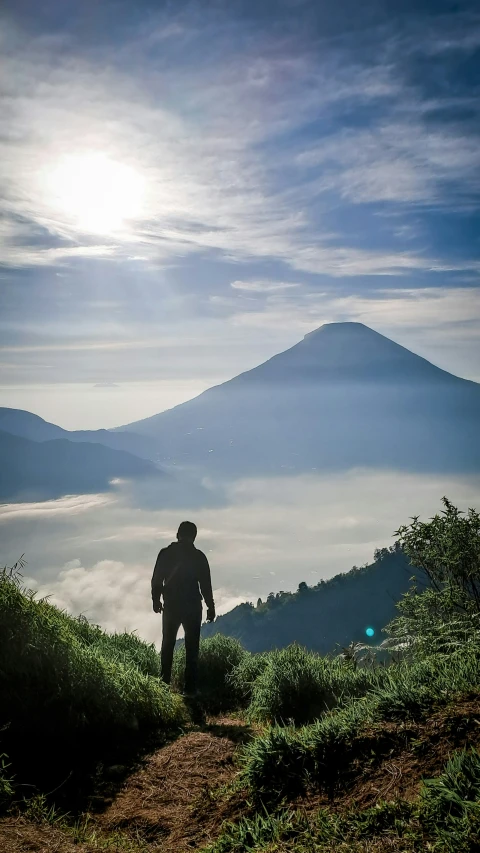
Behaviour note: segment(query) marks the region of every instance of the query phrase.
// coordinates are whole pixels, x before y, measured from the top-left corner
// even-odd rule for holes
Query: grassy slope
[[[235,707],[253,726],[240,725],[241,739],[250,738],[231,763],[235,745],[231,721],[218,719],[177,739],[170,747],[153,750],[139,767],[108,767],[116,748],[132,743],[138,752],[151,733],[177,728],[184,714],[180,700],[154,677],[158,663],[154,648],[129,635],[110,636],[84,620],[74,619],[21,590],[15,580],[4,575],[0,581],[0,722],[2,726],[0,750],[9,753],[0,792],[9,799],[8,778],[13,775],[14,795],[24,793],[19,785],[28,778],[41,791],[64,790],[64,777],[88,756],[98,768],[89,790],[102,814],[85,818],[58,818],[59,792],[31,799],[22,816],[11,816],[0,822],[0,842],[22,853],[31,845],[36,822],[51,846],[76,840],[85,853],[100,849],[128,851],[207,849],[213,853],[339,851],[414,853],[427,850],[460,853],[480,849],[480,756],[468,747],[480,747],[480,648],[472,642],[448,654],[428,654],[387,667],[357,668],[351,662],[312,654],[297,646],[264,655],[250,655],[234,640],[219,635],[202,643],[200,670],[205,690],[204,705],[217,713]],[[182,650],[175,659],[176,679],[181,682]],[[435,780],[424,784],[422,776]]]
[[[21,588],[16,577],[3,573],[0,577],[0,751],[8,754],[13,763],[13,771],[28,776],[20,781],[39,782],[43,778],[58,782],[62,772],[72,770],[88,756],[93,759],[126,738],[141,741],[149,731],[174,727],[183,719],[182,702],[158,680],[158,657],[155,650],[132,635],[109,635],[82,619],[74,619],[44,600],[39,600]]]

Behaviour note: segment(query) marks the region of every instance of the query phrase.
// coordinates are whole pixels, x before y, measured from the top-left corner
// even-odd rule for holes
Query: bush
[[[241,705],[242,699],[235,684],[230,678],[232,672],[242,661],[246,653],[238,640],[218,634],[212,637],[201,641],[200,648],[198,670],[198,682],[202,702],[206,710],[212,713],[236,709]],[[183,690],[184,684],[185,656],[185,648],[183,645],[175,652],[172,671],[172,683],[178,690]]]
[[[472,508],[465,514],[444,497],[442,501],[445,509],[427,522],[420,522],[418,517],[413,518],[411,524],[400,527],[396,534],[402,547],[414,566],[424,571],[433,587],[438,591],[448,587],[469,598],[477,610],[480,611],[480,515]]]
[[[436,655],[411,667],[405,663],[383,669],[383,684],[376,687],[363,697],[346,701],[345,705],[312,724],[299,729],[271,727],[246,746],[244,754],[244,778],[255,792],[272,799],[303,792],[311,782],[327,790],[333,786],[338,775],[345,771],[359,758],[362,748],[362,731],[367,723],[393,719],[402,720],[425,714],[435,705],[448,703],[461,693],[468,693],[480,687],[480,657],[477,653],[461,651],[450,655]],[[377,749],[382,749],[378,734]]]
[[[239,701],[243,707],[248,705],[251,699],[255,683],[257,679],[263,672],[267,666],[271,652],[255,653],[246,652],[239,662],[233,669],[228,677],[238,697]]]
[[[464,850],[473,851],[480,847],[480,755],[476,750],[459,752],[449,760],[444,771],[439,777],[424,781],[420,795],[420,813],[422,825],[442,842],[442,850],[454,853]]]
[[[435,652],[446,653],[473,646],[480,650],[480,614],[471,598],[459,590],[448,585],[440,591],[430,588],[420,593],[415,586],[397,604],[399,614],[386,628],[389,638],[383,645],[401,651],[404,657],[417,658],[428,656]]]
[[[343,703],[353,697],[358,697],[385,681],[385,669],[356,669],[339,659],[324,658],[297,645],[292,645],[283,650],[271,652],[261,662],[258,675],[252,686],[251,699],[247,714],[251,720],[301,724],[311,722],[329,710]]]
[[[101,751],[105,745],[127,733],[132,734],[157,728],[168,728],[183,720],[183,707],[180,699],[172,694],[158,679],[144,673],[152,658],[150,646],[141,652],[141,641],[134,637],[110,637],[85,621],[74,620],[45,600],[36,600],[33,593],[22,590],[18,578],[5,571],[0,574],[0,727],[3,741],[13,745],[13,751],[7,750],[13,761],[15,752],[46,748],[50,741],[54,745],[49,754],[50,762],[68,755],[70,750]]]
[[[64,614],[71,631],[80,641],[85,646],[96,650],[105,658],[116,662],[134,666],[145,675],[158,677],[160,668],[159,657],[154,644],[148,644],[132,633],[110,634],[105,632],[98,626],[91,624],[84,616],[74,617]]]

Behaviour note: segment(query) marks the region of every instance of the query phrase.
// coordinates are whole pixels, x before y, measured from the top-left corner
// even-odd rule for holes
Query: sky
[[[123,2],[3,0],[0,15],[0,332],[0,404],[31,410],[67,428],[110,427],[159,412],[272,356],[324,322],[359,320],[458,375],[480,381],[480,116],[480,15],[472,2],[313,0]]]

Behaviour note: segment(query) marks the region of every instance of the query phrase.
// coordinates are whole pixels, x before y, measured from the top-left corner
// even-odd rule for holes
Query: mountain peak
[[[381,335],[361,322],[351,321],[344,322],[336,322],[326,323],[306,334],[303,339],[304,340],[327,336],[330,338],[334,336],[349,334],[358,336],[359,334],[374,335]]]

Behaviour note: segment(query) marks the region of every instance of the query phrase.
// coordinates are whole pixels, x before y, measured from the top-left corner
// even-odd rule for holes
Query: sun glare
[[[93,152],[68,156],[62,159],[48,177],[47,181],[51,199],[55,207],[79,228],[85,231],[100,234],[109,234],[122,229],[127,221],[140,217],[143,208],[145,192],[145,181],[136,170],[101,153]]]

